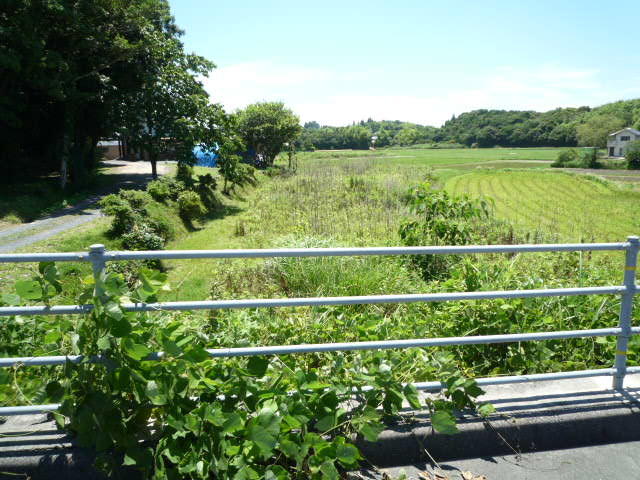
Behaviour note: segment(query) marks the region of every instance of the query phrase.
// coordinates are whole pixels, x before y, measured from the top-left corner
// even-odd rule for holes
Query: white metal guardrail
[[[640,327],[632,327],[631,321],[634,296],[637,290],[635,274],[640,246],[640,237],[629,236],[627,242],[617,243],[464,246],[338,248],[162,251],[107,251],[103,245],[92,245],[88,252],[68,253],[0,254],[0,263],[52,261],[90,261],[96,278],[104,269],[107,261],[167,259],[310,257],[384,255],[462,254],[582,251],[626,251],[623,284],[619,286],[500,291],[305,298],[167,302],[125,304],[124,309],[130,311],[158,311],[195,310],[365,304],[426,302],[589,295],[621,295],[621,302],[618,326],[610,328],[514,334],[333,343],[208,349],[211,357],[225,357],[384,349],[421,348],[456,345],[493,344],[500,343],[608,336],[618,336],[614,368],[477,379],[478,385],[491,385],[601,376],[613,376],[613,389],[623,389],[625,374],[640,373],[640,366],[627,367],[627,349],[630,336],[640,334]],[[0,307],[0,316],[85,314],[91,311],[92,305]],[[0,357],[0,367],[56,365],[81,361],[83,356]],[[58,404],[0,407],[0,416],[38,413],[57,410]],[[438,391],[444,386],[439,382],[420,382],[414,384],[419,390]],[[163,352],[155,352],[148,357],[149,362],[163,358]]]

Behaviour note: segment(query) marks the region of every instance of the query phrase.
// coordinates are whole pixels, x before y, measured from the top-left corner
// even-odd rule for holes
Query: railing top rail
[[[385,295],[328,297],[315,297],[225,300],[146,303],[129,303],[121,305],[124,311],[162,311],[207,310],[314,306],[381,304],[392,303],[437,302],[467,300],[484,300],[514,298],[529,298],[563,296],[590,295],[617,295],[624,294],[628,289],[623,286],[605,286],[601,287],[592,287],[495,291]],[[25,306],[11,307],[0,307],[0,316],[25,315],[40,315],[85,314],[90,312],[93,307],[90,303],[83,305]]]
[[[546,252],[567,251],[609,251],[624,250],[630,247],[630,242],[617,242],[615,243],[576,243],[554,244],[492,245],[446,246],[389,247],[301,248],[263,249],[188,250],[142,251],[105,251],[102,255],[103,260],[110,261],[156,259],[250,258],[305,257],[392,255],[453,254]],[[0,254],[0,263],[34,262],[41,261],[91,261],[91,254],[87,252],[70,252],[68,253],[16,253]]]

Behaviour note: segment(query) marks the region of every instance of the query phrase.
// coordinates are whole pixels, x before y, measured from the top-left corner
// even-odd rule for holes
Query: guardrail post
[[[93,273],[95,284],[95,294],[100,296],[103,292],[100,278],[101,274],[105,271],[105,258],[104,254],[106,250],[104,244],[94,244],[89,247],[89,257],[92,264]]]
[[[636,289],[636,271],[638,254],[640,247],[640,237],[636,236],[628,236],[629,245],[626,250],[626,257],[623,283],[626,290],[621,299],[621,304],[619,318],[619,327],[622,331],[618,336],[616,349],[615,364],[616,372],[613,378],[613,389],[622,389],[626,372],[628,342],[631,336],[631,329],[633,302]]]

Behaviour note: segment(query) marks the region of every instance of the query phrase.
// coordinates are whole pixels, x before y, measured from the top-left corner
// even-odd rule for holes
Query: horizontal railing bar
[[[455,254],[535,252],[625,250],[630,245],[626,241],[616,243],[601,243],[500,245],[442,246],[386,247],[312,248],[258,249],[195,250],[141,251],[106,251],[100,258],[109,261],[148,259],[187,259],[218,258],[254,258],[299,257],[356,256],[379,255]],[[90,255],[86,252],[63,253],[5,254],[0,254],[0,263],[30,262],[45,261],[90,261]]]
[[[514,334],[431,338],[427,339],[412,339],[334,343],[289,345],[254,347],[243,347],[208,349],[207,352],[214,358],[265,355],[296,354],[342,351],[350,351],[431,347],[459,345],[494,344],[527,341],[538,341],[575,338],[586,338],[608,336],[617,336],[623,329],[612,328]],[[68,361],[74,363],[80,363],[83,357],[79,355],[73,356],[14,357],[0,358],[0,367],[12,367],[18,365],[28,366],[63,365]],[[165,352],[156,352],[147,357],[147,361],[155,361],[163,358]],[[640,327],[632,327],[631,334],[640,334]]]
[[[234,300],[167,302],[145,304],[141,303],[133,304],[123,304],[123,309],[127,311],[161,311],[206,310],[314,306],[399,303],[432,302],[519,298],[530,298],[564,296],[591,295],[622,294],[626,292],[626,286],[605,286],[603,287],[593,287],[499,291],[414,294],[363,296],[289,298],[279,299],[256,299]],[[86,314],[93,308],[91,304],[81,305],[7,307],[0,307],[0,316],[27,315]]]
[[[244,347],[220,349],[211,349],[207,350],[212,357],[228,357],[266,355],[293,354],[344,351],[413,348],[464,345],[494,344],[527,341],[538,341],[575,338],[584,338],[606,336],[617,336],[622,330],[618,328],[600,329],[514,334],[433,338],[429,339],[416,339],[335,343],[253,347]],[[640,327],[631,328],[631,334],[640,334]]]
[[[600,369],[565,372],[558,372],[542,374],[536,374],[517,376],[491,377],[475,379],[479,386],[507,384],[522,383],[541,381],[604,376],[612,376],[616,373],[616,369],[610,368]],[[46,405],[18,406],[0,407],[0,416],[9,416],[44,413],[55,411],[59,409],[60,404],[48,404]],[[439,382],[417,382],[412,384],[417,390],[435,392],[446,388],[446,384]],[[625,370],[627,374],[636,374],[640,373],[640,367],[629,367]]]
[[[0,254],[0,263],[10,263],[33,262],[51,261],[56,262],[67,262],[90,261],[90,257],[88,252],[71,252],[67,253],[18,253]]]
[[[39,414],[43,413],[54,412],[59,409],[61,404],[44,404],[42,405],[16,406],[4,407],[0,407],[0,417],[5,416],[12,416],[34,414]]]

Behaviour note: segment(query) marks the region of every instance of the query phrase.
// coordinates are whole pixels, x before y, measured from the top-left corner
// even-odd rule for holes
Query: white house
[[[608,156],[613,157],[623,157],[625,152],[626,146],[633,141],[640,140],[640,131],[632,128],[625,128],[623,129],[608,135],[607,142],[607,148]]]

